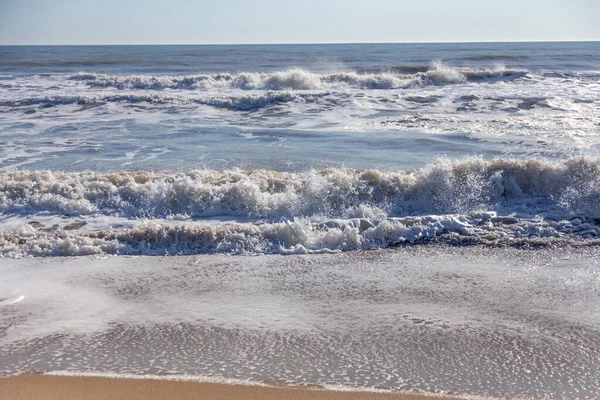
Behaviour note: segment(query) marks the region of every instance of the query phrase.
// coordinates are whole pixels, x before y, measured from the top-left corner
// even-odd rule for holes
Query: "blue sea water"
[[[0,375],[38,372],[322,386],[346,390],[402,390],[503,398],[599,398],[600,281],[598,267],[600,224],[600,42],[575,43],[477,43],[212,46],[78,46],[0,47]]]
[[[439,155],[454,157],[477,154],[490,158],[503,154],[555,156],[589,154],[597,150],[597,98],[600,58],[600,43],[362,44],[334,45],[176,46],[75,46],[1,47],[0,52],[2,135],[4,145],[0,155],[0,167],[4,170],[22,166],[29,169],[96,170],[191,168],[257,167],[291,171],[328,166],[398,169],[423,166]],[[380,148],[375,158],[373,148]]]
[[[597,155],[600,148],[600,44],[596,42],[572,43],[496,43],[194,46],[53,46],[0,48],[0,201],[4,230],[12,234],[31,229],[46,244],[2,245],[4,256],[95,253],[304,252],[372,248],[449,236],[453,240],[499,241],[595,239],[600,233],[593,220],[600,217]],[[63,252],[45,230],[55,226],[71,235],[74,241],[91,240],[89,235],[116,226],[125,229],[124,238],[96,239],[88,246],[76,245]],[[226,221],[236,233],[218,241],[197,239],[209,224]],[[159,244],[130,238],[137,229],[165,229],[169,240]],[[175,240],[173,229],[186,229],[186,240]],[[519,229],[507,229],[506,218],[516,218]],[[260,222],[259,232],[247,232],[251,223]],[[150,220],[161,228],[139,227]],[[553,221],[569,220],[567,228]],[[415,224],[401,218],[418,218]]]

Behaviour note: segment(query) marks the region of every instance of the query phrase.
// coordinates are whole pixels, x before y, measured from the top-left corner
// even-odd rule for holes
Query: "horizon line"
[[[341,45],[364,44],[475,44],[498,43],[583,43],[600,42],[600,39],[578,39],[576,40],[514,40],[464,41],[409,41],[403,42],[387,41],[368,41],[362,42],[358,41],[344,42],[291,42],[269,43],[254,42],[252,43],[156,43],[107,43],[85,44],[51,44],[47,43],[39,44],[0,44],[0,47],[14,47],[23,46],[21,47],[34,46],[252,46],[285,45]]]

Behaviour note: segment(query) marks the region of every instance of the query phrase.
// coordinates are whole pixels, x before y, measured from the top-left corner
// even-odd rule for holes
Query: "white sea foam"
[[[80,377],[94,377],[116,379],[156,380],[163,381],[188,382],[214,383],[218,384],[237,385],[251,386],[270,387],[267,384],[246,379],[237,379],[220,377],[196,375],[184,374],[176,375],[178,374],[163,375],[115,373],[99,372],[81,372],[64,370],[66,371],[51,371],[44,374],[51,376]]]
[[[578,219],[558,221],[539,219],[521,219],[510,216],[497,216],[492,211],[476,214],[397,218],[381,220],[359,219],[339,219],[316,222],[305,219],[273,223],[197,223],[193,225],[160,224],[149,222],[143,227],[128,229],[110,229],[88,232],[58,230],[50,232],[44,230],[20,234],[0,233],[0,256],[12,258],[31,256],[74,256],[104,254],[155,255],[194,254],[202,253],[255,254],[273,253],[290,254],[325,253],[355,250],[379,249],[402,244],[427,243],[431,241],[455,244],[513,245],[539,246],[575,245],[596,246],[600,244],[600,227],[596,222]]]
[[[288,102],[301,97],[288,93],[283,93],[267,92],[266,94],[258,95],[211,97],[188,97],[172,95],[166,95],[158,93],[140,94],[92,95],[63,95],[36,97],[21,99],[17,101],[0,103],[0,106],[15,107],[32,106],[53,107],[63,105],[70,105],[74,104],[84,106],[93,106],[102,105],[108,103],[139,103],[143,102],[158,105],[164,104],[185,105],[195,104],[198,105],[207,105],[219,108],[226,108],[234,110],[251,110],[266,107],[270,105]]]
[[[25,296],[21,295],[15,297],[9,298],[0,299],[0,307],[4,306],[11,305],[21,302],[23,299],[24,301]]]
[[[493,69],[467,69],[453,68],[438,61],[433,63],[426,71],[413,74],[405,74],[387,70],[374,73],[340,72],[320,74],[298,69],[269,73],[253,73],[175,76],[115,76],[92,73],[80,73],[70,76],[70,80],[81,81],[93,87],[115,87],[121,89],[184,89],[199,90],[216,89],[271,90],[306,90],[352,88],[365,89],[394,89],[435,85],[457,84],[469,81],[480,82],[493,82],[501,80],[514,80],[527,76],[528,71],[503,68]]]
[[[502,66],[494,68],[460,68],[433,61],[429,66],[397,67],[353,71],[315,72],[298,69],[275,72],[176,76],[109,75],[87,72],[73,75],[57,74],[17,77],[13,88],[3,90],[0,100],[0,110],[5,118],[0,123],[0,129],[9,134],[35,134],[41,130],[68,129],[73,125],[83,126],[79,133],[86,132],[87,123],[134,118],[141,124],[148,119],[156,123],[155,131],[162,129],[160,123],[179,116],[179,126],[228,126],[263,129],[272,127],[326,131],[417,130],[423,133],[465,133],[480,141],[503,144],[507,153],[535,156],[562,153],[589,155],[600,145],[597,121],[600,116],[599,80],[592,74],[565,72],[530,72]],[[17,158],[7,149],[0,149],[0,159]],[[0,167],[26,165],[28,161],[21,158]],[[29,151],[34,145],[21,144]]]
[[[480,209],[495,209],[502,211],[550,215],[557,218],[572,217],[600,218],[600,160],[589,158],[574,158],[565,162],[501,159],[489,162],[477,158],[458,161],[443,160],[418,170],[392,172],[335,168],[303,173],[282,173],[266,170],[198,170],[175,172],[128,172],[102,173],[90,172],[68,173],[53,171],[14,171],[0,174],[0,212],[51,212],[71,216],[101,214],[140,218],[153,218],[174,215],[184,215],[193,218],[229,215],[247,218],[281,218],[321,216],[331,217],[390,217],[406,215],[462,213]]]
[[[600,90],[597,44],[516,46],[512,44],[495,46],[380,45],[235,47],[66,49],[7,58],[0,86],[0,172],[0,197],[0,375],[37,371],[104,372],[150,376],[201,376],[323,386],[336,389],[379,388],[517,398],[599,398],[599,343],[600,163],[597,159],[599,146]],[[423,62],[443,55],[449,63]],[[136,257],[188,254],[181,257]],[[451,157],[430,164],[440,155]]]
[[[0,209],[4,214],[23,215],[25,219],[8,220],[0,239],[0,249],[3,256],[44,255],[122,254],[233,253],[299,253],[381,248],[397,244],[435,240],[494,244],[595,243],[600,236],[600,160],[577,158],[564,162],[499,159],[493,162],[474,159],[459,161],[443,161],[415,171],[390,172],[341,168],[303,173],[280,173],[264,170],[163,172],[67,173],[45,171],[4,173],[0,175]],[[102,217],[140,220],[128,229],[95,223],[93,230],[85,229],[86,219]],[[69,217],[63,222],[43,223],[35,219],[36,214]],[[206,223],[197,219],[234,216],[239,222]]]

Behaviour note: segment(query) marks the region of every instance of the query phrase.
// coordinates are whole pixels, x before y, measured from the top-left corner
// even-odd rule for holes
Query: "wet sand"
[[[175,399],[232,400],[236,399],[287,400],[317,399],[326,400],[369,400],[423,400],[439,398],[453,400],[457,397],[435,397],[397,393],[346,392],[299,388],[292,388],[234,385],[212,383],[143,379],[121,379],[98,377],[82,377],[35,375],[22,375],[0,378],[0,400],[35,400],[39,399],[84,400],[93,400],[126,399],[130,400]]]
[[[377,388],[414,393],[456,394],[494,398],[523,398],[600,399],[600,282],[597,278],[600,248],[524,249],[427,245],[368,252],[317,255],[237,257],[206,255],[170,257],[45,258],[1,261],[0,272],[0,375],[96,371],[122,379],[159,376],[177,380],[179,376],[230,379],[227,383],[261,382],[330,388],[333,384],[359,388]],[[364,394],[277,390],[200,384],[75,378],[34,377],[0,379],[0,399],[148,398],[148,389],[157,398],[371,398]]]

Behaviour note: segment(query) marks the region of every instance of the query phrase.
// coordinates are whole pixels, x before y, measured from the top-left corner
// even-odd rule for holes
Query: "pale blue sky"
[[[418,1],[384,0],[210,0],[201,0],[0,0],[0,44],[76,44],[245,43],[390,42],[589,40],[600,40],[600,0],[502,0],[498,1],[472,0],[422,0]]]

